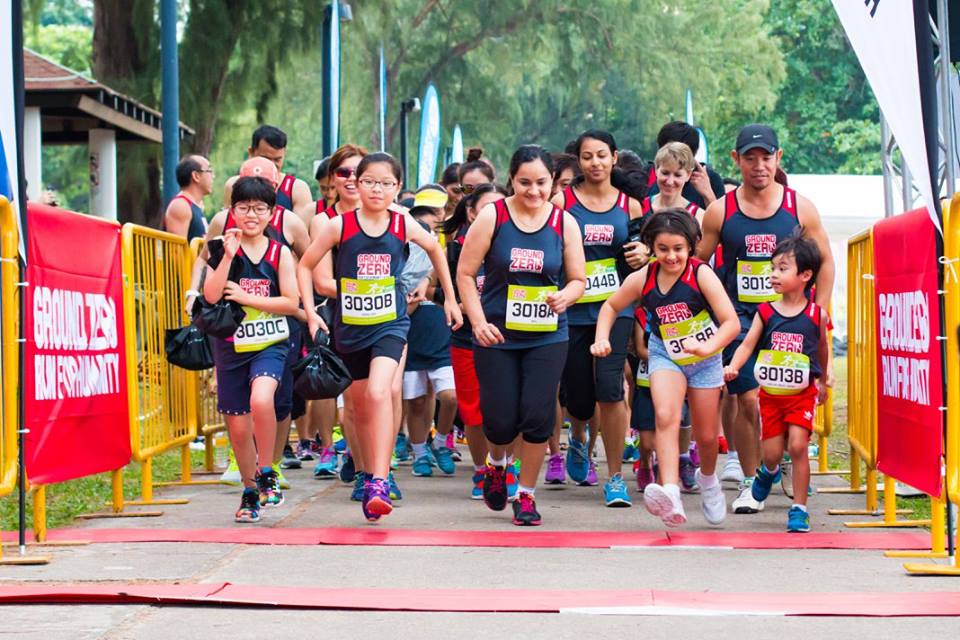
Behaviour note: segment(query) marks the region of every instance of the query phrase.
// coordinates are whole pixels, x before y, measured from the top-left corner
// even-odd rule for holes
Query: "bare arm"
[[[609,333],[619,313],[641,296],[643,287],[646,280],[649,267],[644,268],[629,275],[615,293],[605,301],[600,310],[595,332],[595,341],[591,348],[591,353],[598,357],[606,357],[611,352],[611,346],[609,340]],[[642,336],[642,329],[639,334]]]
[[[685,346],[684,350],[689,353],[700,356],[708,356],[720,351],[736,338],[740,331],[740,323],[732,302],[718,277],[709,267],[703,266],[697,272],[698,283],[706,301],[720,325],[716,334],[704,342],[698,342]]]
[[[641,202],[633,198],[629,198],[628,204],[630,219],[635,219],[643,216],[643,211]]]
[[[224,185],[224,208],[228,210],[231,206],[232,186],[240,176],[233,176],[230,178],[228,178]]]
[[[563,289],[547,297],[547,301],[553,311],[557,313],[561,313],[583,296],[586,287],[585,260],[582,239],[578,224],[571,214],[563,211],[564,221],[564,241],[563,260],[566,283]]]
[[[295,215],[289,216],[284,215],[284,235],[288,240],[296,256],[302,256],[311,242],[307,227],[301,219]]]
[[[313,279],[314,287],[317,293],[328,298],[337,298],[336,283],[333,272],[333,253],[328,251],[321,259],[319,263],[313,270]],[[323,229],[332,222],[325,216],[314,216],[309,227],[309,236],[311,240],[321,234]]]
[[[821,266],[816,281],[816,303],[825,309],[829,306],[832,295],[836,268],[827,233],[823,226],[821,218],[815,206],[806,198],[798,195],[798,222],[803,226],[805,234],[816,242],[821,254]]]
[[[164,227],[167,232],[186,238],[188,234],[189,227],[192,217],[192,213],[190,205],[181,198],[178,197],[171,201],[166,210],[164,218]]]
[[[480,211],[476,219],[468,230],[460,257],[456,275],[462,306],[472,325],[475,337],[484,347],[505,341],[498,329],[487,322],[481,303],[476,281],[476,276],[490,247],[495,226],[496,216],[494,205],[490,203]]]
[[[755,314],[751,327],[741,344],[736,350],[729,365],[725,369],[725,379],[730,380],[736,378],[739,374],[740,370],[756,349],[758,343],[763,330],[763,324],[759,314]]]
[[[701,222],[702,237],[697,247],[697,256],[704,261],[708,261],[713,256],[720,241],[720,234],[724,216],[724,200],[716,200],[710,204],[702,215]]]
[[[324,258],[329,259],[329,251],[338,244],[342,226],[342,219],[338,218],[318,228],[316,235],[296,266],[297,281],[302,299],[308,301],[305,307],[308,327],[311,335],[315,335],[318,329],[322,328],[326,329],[325,325],[310,302],[313,300],[314,282],[313,271]]]
[[[293,186],[292,193],[292,206],[294,211],[304,225],[305,228],[308,227],[312,219],[316,215],[316,210],[310,189],[306,182],[301,179],[296,179]]]
[[[408,239],[423,248],[430,258],[434,272],[444,293],[444,308],[448,325],[457,330],[463,323],[462,313],[456,300],[451,277],[444,252],[435,238],[427,232],[407,213],[404,217]]]

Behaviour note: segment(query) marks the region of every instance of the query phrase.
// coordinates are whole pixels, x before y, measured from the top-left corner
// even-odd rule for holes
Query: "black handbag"
[[[292,371],[294,378],[294,389],[303,399],[312,400],[335,398],[344,392],[353,381],[343,361],[339,357],[329,346],[329,335],[323,332],[318,332],[305,356],[292,366]]]
[[[214,366],[213,358],[208,339],[195,325],[191,324],[178,329],[166,329],[165,334],[165,350],[168,361],[174,365],[192,371],[199,371],[208,369]]]
[[[245,317],[245,313],[242,307],[237,303],[223,299],[214,304],[207,303],[202,292],[206,273],[206,267],[202,274],[199,287],[200,293],[195,300],[192,313],[193,324],[203,333],[221,339],[232,337]]]

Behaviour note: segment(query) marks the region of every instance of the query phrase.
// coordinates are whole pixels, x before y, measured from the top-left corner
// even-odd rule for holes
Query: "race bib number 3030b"
[[[359,280],[347,278],[342,278],[340,292],[341,316],[343,323],[349,325],[373,325],[391,321],[397,318],[397,302],[394,276],[389,276],[383,278],[368,280]]]
[[[772,271],[772,262],[768,260],[755,261],[737,260],[737,286],[738,298],[739,302],[755,303],[780,300],[780,295],[774,292],[770,279]]]
[[[559,290],[556,286],[530,287],[515,285],[508,285],[505,324],[507,329],[522,331],[549,332],[558,330],[558,316],[549,306],[546,301],[547,296]]]
[[[679,322],[660,325],[661,338],[672,361],[679,365],[687,365],[696,363],[707,358],[692,355],[685,352],[683,347],[699,342],[705,342],[715,335],[718,330],[711,316],[706,310],[702,311],[692,318]]]
[[[800,393],[808,387],[810,382],[810,362],[809,357],[802,353],[768,350],[761,350],[758,355],[754,369],[755,378],[765,392],[772,395],[795,395]]]
[[[586,262],[586,288],[584,294],[577,302],[578,304],[604,301],[614,294],[620,285],[619,276],[617,272],[615,258],[609,258]]]
[[[258,310],[251,307],[243,307],[246,315],[233,336],[235,352],[242,353],[260,351],[272,345],[289,339],[289,325],[286,317],[273,314]]]

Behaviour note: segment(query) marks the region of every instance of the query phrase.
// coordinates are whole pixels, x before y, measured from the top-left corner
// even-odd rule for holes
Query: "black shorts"
[[[759,387],[759,385],[754,376],[754,368],[756,361],[756,351],[750,355],[747,361],[740,370],[737,378],[726,383],[727,392],[732,395],[735,395],[748,392]],[[722,359],[725,366],[731,362],[734,354],[739,347],[746,336],[746,331],[741,331],[737,338],[724,349]]]
[[[634,322],[633,317],[618,317],[610,331],[611,354],[604,358],[594,358],[589,351],[595,339],[595,325],[570,326],[568,349],[562,380],[563,395],[569,415],[578,420],[584,421],[592,418],[596,402],[610,403],[622,401],[624,397],[624,365],[627,354],[627,346],[633,330]]]
[[[387,335],[380,338],[373,344],[357,351],[347,352],[338,352],[353,380],[363,380],[369,377],[370,364],[375,357],[386,357],[394,360],[399,363],[402,358],[404,349],[407,342],[398,336]]]
[[[655,413],[651,393],[649,387],[644,387],[636,386],[635,388],[631,410],[630,429],[638,431],[654,431],[656,426],[655,419]],[[690,426],[691,422],[688,404],[685,400],[680,425],[684,427]]]

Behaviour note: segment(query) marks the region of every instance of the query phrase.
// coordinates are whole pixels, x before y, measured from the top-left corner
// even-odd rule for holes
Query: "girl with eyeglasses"
[[[324,256],[333,249],[337,296],[333,327],[336,348],[354,380],[345,393],[345,407],[352,417],[355,441],[364,463],[362,510],[368,521],[375,521],[393,510],[388,479],[397,423],[401,410],[399,400],[410,320],[406,313],[406,298],[400,295],[397,280],[403,269],[408,252],[407,242],[414,242],[428,253],[446,298],[444,309],[448,324],[455,330],[462,325],[462,316],[455,300],[451,278],[443,252],[436,240],[409,215],[390,208],[400,186],[402,169],[396,159],[385,153],[374,153],[364,157],[357,166],[360,206],[333,219],[320,231],[298,265],[298,280],[301,294],[307,298],[313,294],[313,270]],[[322,320],[313,308],[306,310],[309,328],[312,334],[322,326]]]

